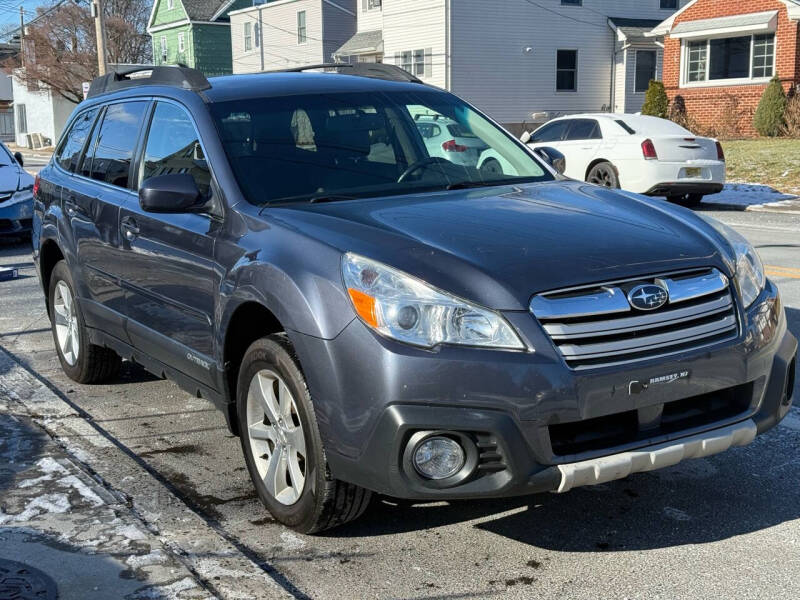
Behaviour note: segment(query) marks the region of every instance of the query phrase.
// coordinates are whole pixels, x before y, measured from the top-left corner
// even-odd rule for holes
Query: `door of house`
[[[15,140],[14,121],[14,116],[13,109],[9,107],[10,108],[0,108],[0,141],[7,142],[12,142]]]

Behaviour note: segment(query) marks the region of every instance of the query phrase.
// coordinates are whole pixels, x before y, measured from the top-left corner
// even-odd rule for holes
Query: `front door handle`
[[[140,231],[134,218],[130,217],[124,217],[121,222],[121,228],[124,236],[126,240],[131,241],[135,240],[139,235]]]

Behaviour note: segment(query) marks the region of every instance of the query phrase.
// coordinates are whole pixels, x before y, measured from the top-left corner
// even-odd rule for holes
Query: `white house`
[[[558,115],[573,112],[612,110],[631,113],[641,109],[648,80],[661,78],[662,47],[659,39],[643,35],[688,2],[684,0],[368,0],[357,0],[357,30],[333,48],[332,55],[338,61],[379,61],[400,65],[425,81],[457,93],[512,129],[521,129],[523,123],[541,122]],[[306,28],[315,27],[320,46],[342,37],[343,29],[328,27],[326,21],[312,16],[311,6],[326,5],[335,0],[279,0],[238,12],[241,14],[260,14],[263,39],[260,52],[251,44],[249,58],[236,40],[238,26],[232,26],[234,72],[261,71],[260,53],[272,57],[264,62],[265,69],[308,62],[329,61],[331,57],[323,47],[316,47],[311,61],[298,43],[299,11],[306,10]]]
[[[18,77],[18,72],[15,72],[12,79],[15,117],[14,122],[16,145],[28,147],[32,146],[31,136],[38,133],[43,141],[44,145],[56,143],[75,105],[45,85],[28,85]]]
[[[255,0],[253,6],[228,13],[230,18],[233,73],[242,73],[275,70],[297,66],[332,62],[332,53],[356,32],[357,0],[274,0],[266,2]]]

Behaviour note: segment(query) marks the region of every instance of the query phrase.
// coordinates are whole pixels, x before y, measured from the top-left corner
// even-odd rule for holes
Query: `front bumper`
[[[508,352],[449,347],[427,352],[378,337],[356,320],[333,341],[290,334],[305,370],[333,476],[391,496],[418,499],[447,499],[509,496],[551,491],[614,479],[643,469],[649,463],[654,469],[680,459],[709,454],[744,443],[778,423],[790,409],[791,393],[787,388],[797,352],[797,342],[788,330],[777,290],[770,281],[758,301],[748,311],[740,313],[741,330],[737,340],[664,358],[580,372],[570,370],[530,313],[506,314],[535,353]],[[633,437],[613,439],[607,445],[556,451],[551,434],[557,426],[597,422],[601,428],[620,414],[640,419],[659,410],[724,395],[736,389],[736,410],[705,421],[687,421],[681,428],[639,429]],[[426,481],[402,463],[408,440],[418,431],[456,431],[474,440],[480,457],[471,475],[450,485]],[[666,385],[653,386],[644,393],[632,394],[628,383],[685,371],[689,375]]]
[[[31,192],[17,192],[10,199],[0,203],[0,235],[18,235],[30,231],[32,226],[33,210],[33,200]]]

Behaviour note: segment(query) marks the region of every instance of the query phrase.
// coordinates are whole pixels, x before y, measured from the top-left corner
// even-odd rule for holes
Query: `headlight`
[[[458,298],[439,291],[420,280],[383,264],[349,253],[344,256],[342,265],[344,282],[353,305],[361,320],[382,335],[406,343],[429,348],[442,344],[452,344],[522,350],[526,348],[515,332],[502,316],[493,311],[476,306]]]
[[[735,252],[736,260],[736,277],[745,308],[753,304],[763,289],[766,281],[762,262],[757,252],[749,242],[740,234],[728,226],[712,218],[699,215],[711,225],[724,237],[728,240]]]

